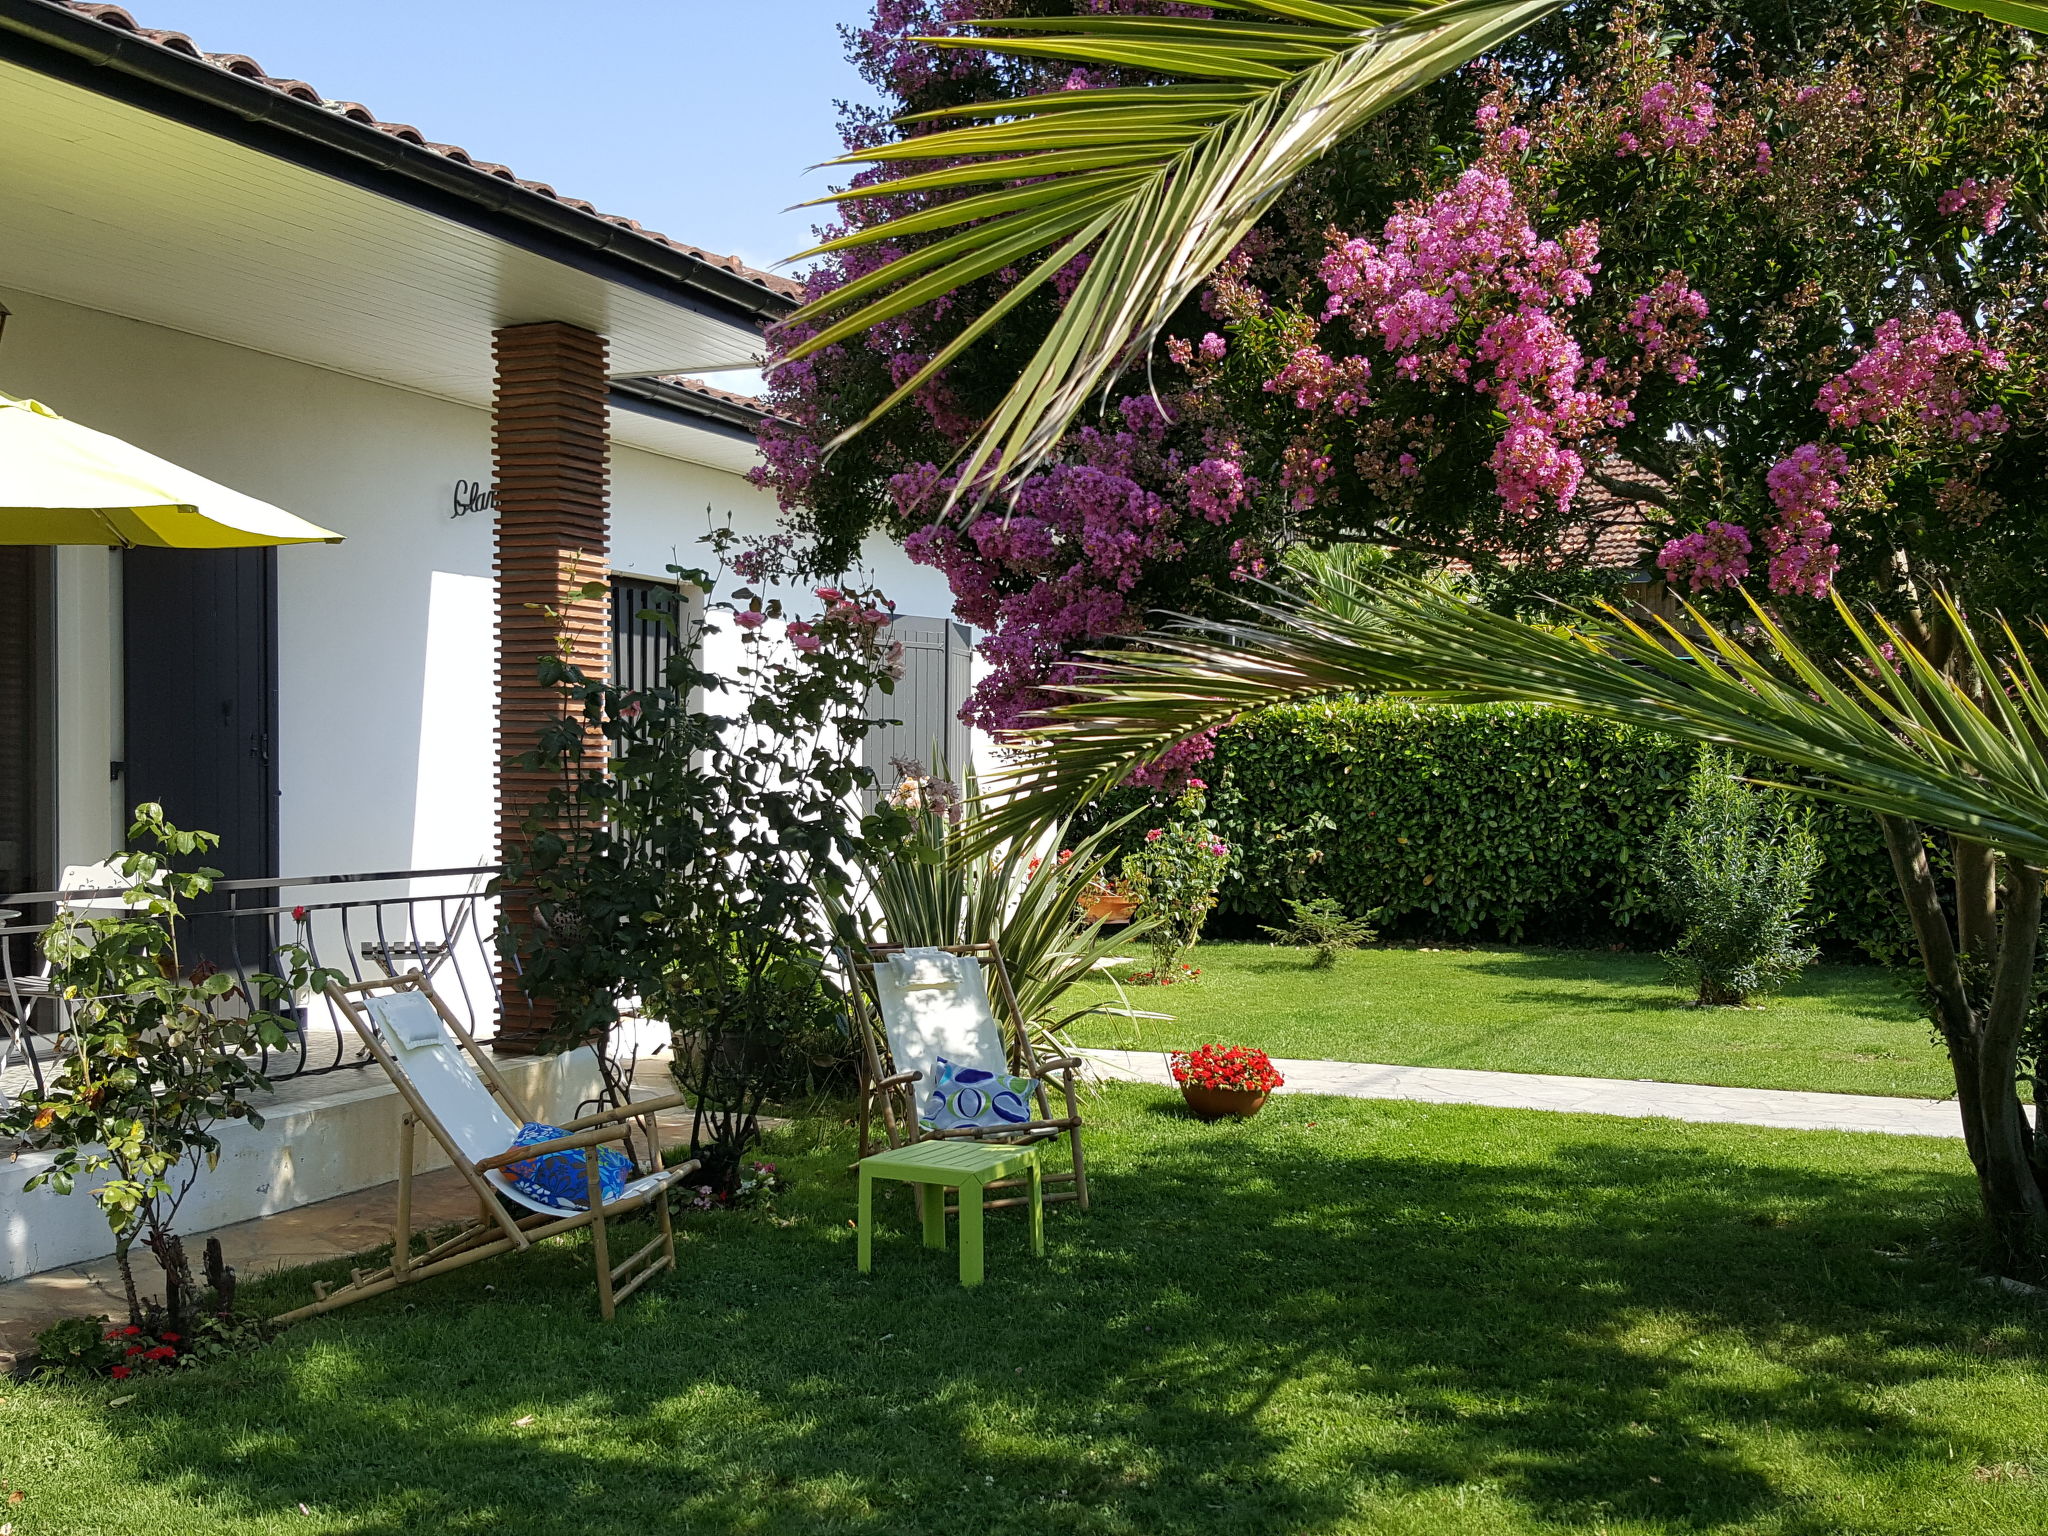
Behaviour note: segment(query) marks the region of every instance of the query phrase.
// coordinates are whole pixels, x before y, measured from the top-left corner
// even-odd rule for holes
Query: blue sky
[[[803,169],[836,151],[834,98],[866,98],[864,85],[844,62],[835,24],[864,17],[866,0],[486,0],[126,0],[141,25],[185,32],[205,51],[247,53],[273,74],[306,80],[329,97],[359,101],[385,120],[412,124],[436,142],[451,143],[668,235],[763,266],[803,248],[816,211],[786,215],[785,206],[825,190],[826,176]]]

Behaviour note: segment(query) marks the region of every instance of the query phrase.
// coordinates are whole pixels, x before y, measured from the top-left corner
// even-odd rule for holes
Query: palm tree
[[[1265,704],[1373,690],[1454,702],[1526,700],[1743,751],[1782,765],[1784,788],[1868,810],[1878,816],[1925,967],[1932,1012],[1951,1059],[1967,1147],[1978,1173],[1984,1208],[2008,1260],[2048,1251],[2048,1109],[2030,1128],[2017,1100],[2017,1072],[2031,1010],[2048,840],[2048,689],[2011,627],[1997,626],[1997,660],[1963,614],[1940,600],[1955,652],[1940,665],[1887,620],[1862,621],[1837,598],[1848,660],[1835,665],[1813,658],[1752,599],[1755,642],[1743,644],[1688,607],[1683,622],[1640,620],[1609,606],[1594,615],[1561,611],[1555,624],[1530,624],[1484,609],[1443,585],[1393,584],[1374,589],[1339,569],[1308,576],[1306,599],[1276,592],[1237,620],[1190,620],[1146,637],[1141,648],[1098,656],[1099,668],[1035,738],[1035,749],[999,788],[1008,803],[985,820],[993,832],[1015,831],[1058,808],[1080,804],[1177,742]],[[1922,826],[1950,833],[1959,878],[1954,926],[1939,899]],[[2004,865],[2004,920],[2000,922],[1998,861]]]
[[[1090,252],[1090,263],[1042,343],[965,453],[957,484],[984,498],[995,487],[981,471],[998,462],[1007,480],[1045,464],[1086,402],[1154,341],[1175,311],[1243,240],[1293,179],[1381,111],[1562,9],[1566,0],[1383,0],[1227,0],[1213,17],[1084,15],[975,23],[976,35],[924,39],[931,45],[1132,70],[1161,83],[1048,93],[968,105],[905,120],[920,127],[957,122],[829,162],[912,169],[820,202],[982,190],[827,242],[803,256],[951,231],[803,307],[786,323],[801,340],[783,358],[794,361],[1006,268],[1043,258],[845,437],[850,437],[915,393],[1075,257]],[[2048,32],[2044,0],[1938,0],[1941,5]]]

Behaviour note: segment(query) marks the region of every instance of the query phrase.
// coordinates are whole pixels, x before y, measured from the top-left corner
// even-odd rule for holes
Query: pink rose
[[[744,629],[756,629],[766,621],[766,616],[762,611],[750,609],[736,613],[734,617],[735,623]]]

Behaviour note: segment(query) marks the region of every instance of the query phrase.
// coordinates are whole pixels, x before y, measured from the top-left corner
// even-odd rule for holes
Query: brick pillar
[[[607,352],[605,338],[566,323],[546,322],[499,329],[493,337],[496,378],[493,442],[496,501],[494,566],[497,585],[497,748],[500,857],[525,841],[521,823],[557,775],[524,770],[510,760],[535,746],[542,725],[562,715],[561,698],[536,680],[540,657],[561,647],[589,674],[603,674],[609,635],[608,602],[574,595],[583,584],[608,577],[608,489]],[[495,1049],[504,1054],[532,1054],[552,1023],[550,1007],[527,999],[503,960],[504,1013]],[[507,892],[502,905],[515,932],[525,932],[530,910],[515,892]],[[602,738],[593,732],[590,751],[602,752]]]

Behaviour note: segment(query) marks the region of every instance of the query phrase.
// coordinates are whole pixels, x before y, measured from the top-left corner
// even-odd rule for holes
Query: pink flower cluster
[[[1589,437],[1629,419],[1627,400],[1600,389],[1605,363],[1588,364],[1565,323],[1565,311],[1589,294],[1597,270],[1598,233],[1585,223],[1552,240],[1539,236],[1506,175],[1483,163],[1422,205],[1410,205],[1387,220],[1380,243],[1354,238],[1335,243],[1319,269],[1329,296],[1322,319],[1348,317],[1353,334],[1386,347],[1400,379],[1438,384],[1460,383],[1491,396],[1508,423],[1491,461],[1497,492],[1511,513],[1534,515],[1543,501],[1568,510],[1585,470],[1581,447]],[[1347,373],[1318,349],[1304,347],[1266,388],[1292,392],[1297,405],[1346,416],[1363,403],[1364,370]],[[1312,451],[1294,457],[1286,476],[1296,506],[1313,505],[1329,473]],[[1506,147],[1497,108],[1481,109],[1496,152]]]
[[[1945,433],[1954,440],[1974,442],[2006,428],[2002,408],[1994,403],[1980,410],[1969,407],[1964,375],[1968,369],[2004,371],[2009,366],[2004,353],[1968,335],[1955,311],[1943,311],[1931,318],[1916,315],[1910,324],[1895,318],[1880,325],[1872,346],[1821,390],[1815,404],[1834,426],[1848,428],[1891,423],[1903,417]]]
[[[1742,525],[1713,521],[1704,529],[1667,542],[1655,563],[1671,581],[1685,581],[1693,593],[1709,590],[1721,590],[1736,585],[1749,574],[1749,557],[1753,546],[1748,532]]]
[[[1640,343],[1645,359],[1657,363],[1677,382],[1690,382],[1700,375],[1696,359],[1686,350],[1710,312],[1706,299],[1677,276],[1667,276],[1656,288],[1636,299],[1624,324]]]
[[[834,586],[818,586],[814,594],[828,606],[815,621],[791,621],[784,630],[792,647],[801,652],[818,652],[833,633],[843,633],[861,641],[868,641],[893,618],[893,604],[881,599],[887,606],[866,603]],[[738,622],[746,624],[747,614],[736,616]]]
[[[1806,443],[1771,468],[1766,478],[1770,496],[1780,515],[1780,522],[1765,530],[1764,541],[1772,555],[1767,573],[1771,591],[1817,597],[1826,596],[1839,563],[1839,546],[1829,541],[1833,529],[1828,514],[1840,505],[1840,477],[1849,468],[1845,453],[1838,447]]]
[[[1990,235],[2003,223],[2010,199],[2011,180],[2003,179],[1986,184],[1972,176],[1942,194],[1937,201],[1938,212],[1945,218],[1953,218],[1960,214],[1974,213],[1983,234]]]
[[[1716,93],[1704,80],[1664,80],[1651,85],[1642,96],[1639,111],[1639,122],[1664,150],[1700,146],[1711,133],[1717,117]]]

